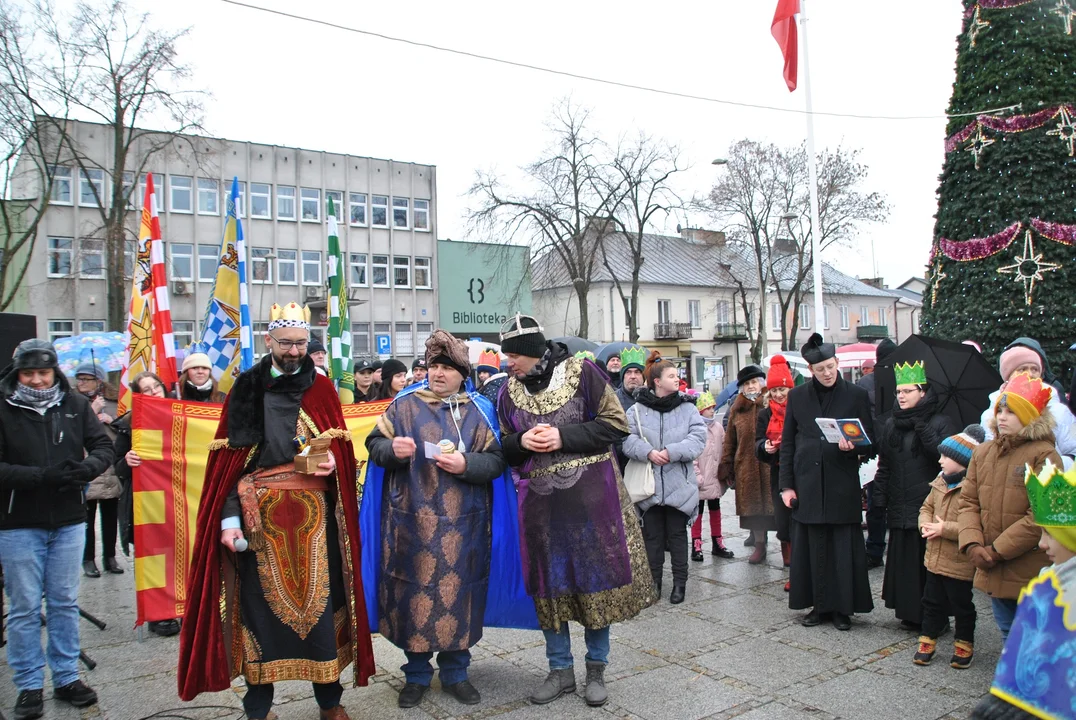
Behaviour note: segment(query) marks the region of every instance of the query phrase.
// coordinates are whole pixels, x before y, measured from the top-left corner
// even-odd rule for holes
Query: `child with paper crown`
[[[1064,472],[1048,461],[1040,472],[1025,471],[1025,485],[1034,522],[1042,529],[1039,546],[1053,564],[1046,568],[1020,592],[1019,604],[1009,637],[997,666],[990,693],[973,711],[973,718],[1076,718],[1076,683],[1073,658],[1076,651],[1076,469]]]
[[[702,455],[693,462],[699,491],[699,512],[691,527],[692,561],[702,562],[704,558],[702,535],[703,513],[704,509],[709,509],[710,529],[712,544],[711,554],[727,559],[733,557],[733,552],[725,547],[722,534],[722,522],[720,498],[729,488],[718,480],[718,471],[725,434],[721,423],[715,420],[716,400],[711,392],[703,392],[696,400],[696,406],[706,423],[707,431],[707,441]]]
[[[1049,461],[1060,468],[1062,460],[1055,448],[1054,419],[1045,409],[1051,394],[1040,379],[1032,379],[1027,373],[1018,373],[1005,384],[995,403],[993,420],[995,438],[982,444],[972,457],[961,493],[959,546],[976,568],[974,586],[991,597],[994,618],[1003,638],[1007,638],[1015,614],[1020,591],[1047,563],[1046,554],[1038,548],[1041,533],[1030,517],[1028,495],[1021,481],[1026,465],[1036,473]]]
[[[924,563],[927,575],[922,601],[922,634],[913,661],[919,665],[929,665],[934,656],[939,636],[943,633],[950,615],[955,618],[955,635],[954,652],[949,664],[955,669],[964,669],[970,666],[973,654],[974,634],[977,615],[972,595],[975,568],[960,551],[957,540],[959,532],[958,518],[961,488],[974,451],[985,440],[985,431],[979,424],[967,425],[963,432],[946,438],[938,445],[940,473],[931,484],[931,490],[920,510],[918,522],[921,533],[926,540]]]

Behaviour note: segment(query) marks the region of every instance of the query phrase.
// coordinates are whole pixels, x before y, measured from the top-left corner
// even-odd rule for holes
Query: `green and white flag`
[[[329,197],[328,202],[328,275],[330,287],[330,295],[327,305],[329,313],[329,376],[337,387],[342,404],[354,404],[354,379],[351,355],[351,337],[348,298],[348,286],[344,274],[346,266],[343,261],[338,234],[338,227],[333,199]]]

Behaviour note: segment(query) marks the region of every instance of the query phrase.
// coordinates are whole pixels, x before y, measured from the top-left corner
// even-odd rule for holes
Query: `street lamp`
[[[717,158],[712,160],[711,164],[717,166],[726,165],[728,162],[727,158]]]
[[[811,240],[814,299],[815,321],[815,328],[819,333],[824,327],[824,312],[822,292],[822,267],[817,232],[812,232]],[[791,222],[795,220],[799,222],[802,235],[802,219],[800,215],[790,210],[781,215],[781,219],[787,222],[791,234]]]

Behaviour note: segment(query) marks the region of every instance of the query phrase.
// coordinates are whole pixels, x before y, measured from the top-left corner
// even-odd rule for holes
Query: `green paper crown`
[[[585,359],[595,361],[596,357],[592,352],[583,350],[575,353],[574,357],[581,360]]]
[[[1036,524],[1047,527],[1065,527],[1076,528],[1076,467],[1064,473],[1047,458],[1041,472],[1037,474],[1033,472],[1030,466],[1026,466],[1025,483],[1030,505]]]
[[[927,383],[923,361],[918,361],[913,364],[898,364],[894,366],[894,371],[896,382],[896,386],[907,385],[923,385]]]
[[[635,346],[626,347],[621,351],[620,356],[622,367],[625,367],[630,364],[638,366],[640,368],[646,368],[647,353],[645,349]]]

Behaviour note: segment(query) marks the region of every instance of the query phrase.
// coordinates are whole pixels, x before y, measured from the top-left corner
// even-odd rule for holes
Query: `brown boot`
[[[790,542],[786,541],[781,541],[781,551],[783,562],[784,567],[790,567],[791,559],[791,546]]]
[[[342,704],[335,707],[330,709],[319,709],[319,716],[320,720],[350,720],[349,716]]]
[[[749,559],[749,564],[760,564],[765,560],[767,549],[767,543],[756,540],[754,549]]]

